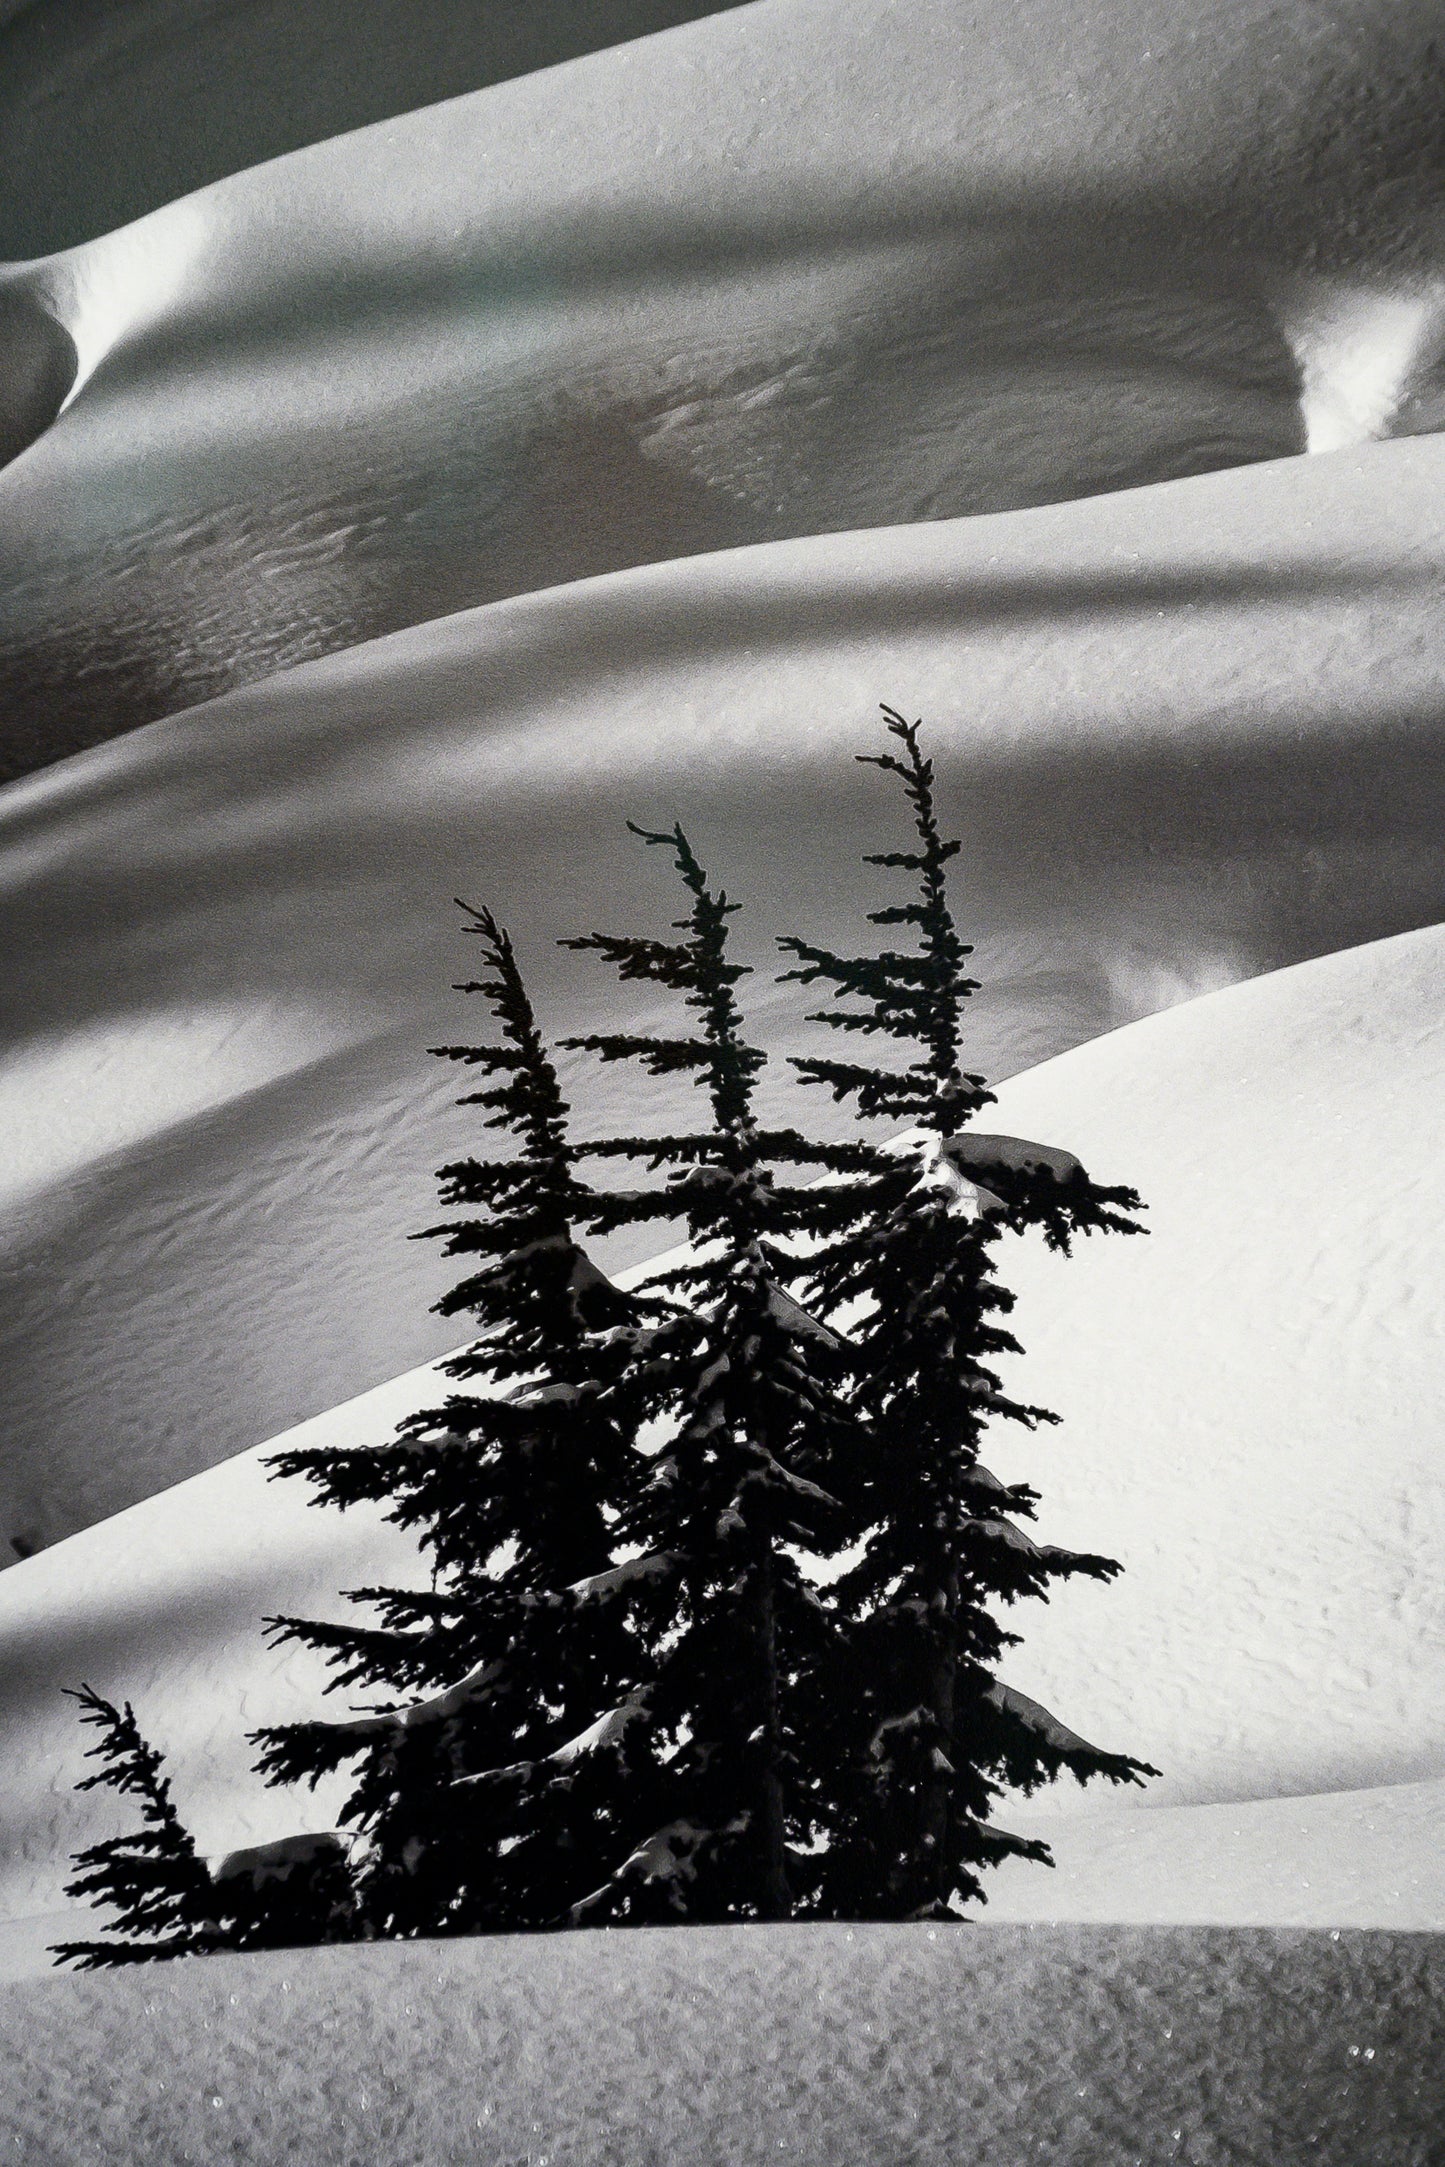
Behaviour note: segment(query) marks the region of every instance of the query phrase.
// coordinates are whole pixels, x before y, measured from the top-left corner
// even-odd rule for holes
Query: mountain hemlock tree
[[[341,1687],[387,1698],[345,1719],[279,1725],[254,1734],[267,1781],[309,1784],[350,1769],[345,1835],[291,1838],[205,1868],[133,1717],[84,1690],[85,1720],[103,1726],[101,1781],[142,1798],[143,1830],[79,1854],[71,1891],[114,1906],[131,1941],[62,1944],[62,1958],[93,1965],[220,1947],[633,1921],[948,1916],[982,1891],[979,1870],[1012,1855],[1048,1861],[1047,1848],[990,1825],[1004,1784],[1027,1790],[1061,1772],[1133,1782],[1154,1770],[1088,1744],[997,1678],[996,1663],[1015,1639],[994,1612],[1075,1573],[1112,1578],[1114,1561],[1035,1544],[1017,1523],[1035,1511],[1035,1491],[996,1480],[977,1458],[985,1423],[1055,1419],[1006,1397],[991,1362],[1015,1348],[992,1252],[1004,1230],[1037,1227],[1056,1249],[1093,1230],[1133,1231],[1134,1192],[1097,1187],[1069,1154],[964,1127],[992,1096],[959,1065],[960,1007],[975,988],[947,901],[945,868],[960,846],[940,837],[917,726],[884,709],[898,751],[865,758],[902,782],[918,845],[869,860],[916,876],[916,899],[869,914],[916,936],[912,950],[846,958],[790,937],[791,977],[832,989],[825,1024],[909,1046],[907,1067],[801,1058],[794,1067],[872,1120],[912,1123],[904,1139],[823,1144],[758,1124],[753,1100],[765,1055],[745,1040],[727,934],[737,905],[710,884],[681,829],[633,832],[670,852],[689,904],[672,941],[591,933],[565,944],[680,997],[691,1018],[675,1035],[600,1031],[565,1043],[661,1076],[691,1076],[707,1119],[689,1132],[573,1145],[567,1107],[505,933],[487,911],[470,911],[485,974],[462,988],[489,1001],[501,1043],[434,1049],[488,1078],[466,1098],[516,1149],[441,1169],[442,1202],[465,1213],[424,1231],[474,1263],[438,1309],[475,1317],[480,1336],[443,1367],[465,1390],[407,1419],[387,1446],[283,1449],[271,1468],[309,1480],[321,1506],[376,1502],[430,1554],[432,1586],[351,1590],[376,1623],[271,1619],[272,1635],[319,1650]],[[574,1233],[682,1221],[690,1247],[629,1295],[596,1268]],[[578,1176],[583,1153],[667,1173],[642,1190],[596,1191]],[[804,1559],[846,1561],[827,1587]]]
[[[728,956],[728,922],[739,906],[710,884],[681,829],[634,832],[670,852],[690,904],[675,941],[595,933],[564,944],[601,953],[624,982],[644,981],[678,994],[695,1019],[676,1036],[603,1031],[566,1041],[607,1061],[636,1060],[653,1076],[692,1075],[709,1117],[695,1132],[594,1142],[588,1152],[668,1169],[662,1186],[596,1197],[589,1211],[593,1229],[682,1220],[690,1250],[647,1282],[677,1303],[648,1345],[652,1419],[662,1438],[618,1528],[648,1578],[638,1628],[649,1658],[638,1696],[633,1800],[640,1838],[574,1916],[578,1921],[782,1920],[809,1903],[821,1836],[819,1776],[798,1725],[801,1683],[823,1660],[831,1627],[826,1607],[798,1561],[800,1550],[827,1557],[847,1538],[847,1516],[838,1494],[859,1451],[858,1424],[842,1395],[849,1367],[844,1343],[793,1300],[797,1238],[833,1220],[829,1190],[778,1179],[779,1167],[858,1164],[856,1147],[813,1145],[792,1129],[761,1129],[752,1102],[765,1055],[745,1040],[734,986],[749,970]]]
[[[70,1695],[81,1703],[81,1720],[102,1732],[86,1755],[103,1763],[78,1788],[105,1786],[139,1799],[142,1826],[130,1835],[108,1839],[75,1855],[80,1872],[64,1892],[115,1911],[112,1939],[57,1943],[51,1953],[83,1970],[105,1968],[183,1955],[300,1945],[348,1937],[352,1897],[344,1847],[332,1832],[294,1838],[233,1854],[211,1868],[200,1856],[172,1801],[161,1755],[142,1736],[130,1702],[119,1709],[86,1685]]]
[[[1097,1186],[1069,1153],[964,1127],[994,1096],[960,1065],[961,1010],[976,987],[947,898],[946,867],[962,846],[941,836],[918,726],[883,708],[896,750],[858,757],[899,781],[912,813],[915,847],[869,854],[865,862],[914,876],[914,898],[869,912],[870,923],[911,933],[912,946],[847,957],[788,936],[779,943],[797,962],[783,977],[829,988],[835,1002],[811,1018],[847,1034],[893,1041],[912,1055],[902,1068],[856,1059],[796,1058],[799,1076],[851,1103],[860,1119],[909,1123],[906,1136],[868,1150],[867,1170],[847,1178],[852,1216],[808,1258],[807,1293],[822,1317],[846,1324],[856,1360],[855,1405],[871,1430],[873,1457],[856,1507],[865,1531],[857,1554],[829,1593],[843,1632],[843,1659],[816,1677],[817,1720],[828,1734],[830,1844],[821,1861],[820,1907],[831,1917],[946,1917],[983,1892],[978,1870],[1014,1855],[1052,1864],[1047,1848],[989,1824],[1003,1784],[1027,1792],[1062,1772],[1131,1783],[1158,1772],[1141,1761],[1096,1749],[996,1677],[997,1662],[1018,1637],[998,1623],[997,1610],[1076,1574],[1111,1579],[1115,1561],[1035,1543],[1016,1522],[1035,1513],[1037,1492],[998,1480],[978,1459],[984,1425],[999,1418],[1031,1426],[1058,1418],[1005,1396],[992,1362],[1020,1346],[1003,1322],[1014,1299],[996,1277],[993,1252],[1005,1229],[1037,1228],[1060,1251],[1080,1232],[1143,1232],[1126,1214],[1141,1207],[1133,1190]]]
[[[349,1766],[356,1781],[341,1818],[358,1833],[357,1904],[364,1931],[382,1937],[556,1925],[610,1868],[620,1841],[617,1793],[638,1659],[627,1616],[633,1574],[614,1571],[615,1524],[628,1508],[642,1461],[634,1445],[654,1306],[619,1292],[572,1236],[573,1219],[591,1203],[568,1139],[568,1109],[523,984],[509,937],[487,910],[469,911],[485,974],[457,990],[484,995],[500,1028],[499,1044],[434,1048],[491,1079],[458,1103],[484,1109],[484,1124],[515,1139],[515,1153],[463,1160],[440,1170],[442,1201],[468,1212],[423,1232],[476,1263],[437,1307],[443,1315],[472,1314],[479,1338],[443,1366],[453,1380],[489,1379],[489,1393],[458,1393],[404,1421],[389,1446],[288,1448],[269,1461],[277,1475],[304,1475],[322,1503],[382,1502],[395,1525],[415,1531],[434,1568],[430,1589],[361,1588],[349,1597],[381,1614],[376,1625],[275,1618],[272,1635],[320,1650],[335,1672],[330,1689],[360,1686],[393,1699],[351,1719],[295,1723],[258,1731],[259,1770],[271,1783],[311,1783]]]

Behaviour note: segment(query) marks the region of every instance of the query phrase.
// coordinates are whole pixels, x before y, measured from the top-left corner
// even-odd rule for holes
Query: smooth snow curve
[[[0,792],[0,936],[6,956],[9,1151],[29,1196],[0,1229],[9,1287],[0,1334],[0,1541],[49,1542],[443,1350],[429,1307],[447,1283],[432,1248],[404,1238],[432,1218],[433,1172],[473,1134],[452,1070],[424,1053],[482,1024],[450,987],[469,963],[451,896],[487,901],[512,928],[547,1025],[559,1037],[617,1012],[615,988],[553,942],[594,926],[652,925],[671,899],[623,823],[685,819],[709,868],[744,900],[750,1007],[767,1042],[795,1051],[805,996],[773,986],[775,930],[850,947],[881,886],[860,856],[897,832],[897,808],[852,755],[874,745],[884,697],[927,717],[948,821],[966,837],[956,894],[984,986],[968,1017],[970,1060],[995,1078],[1195,992],[1445,916],[1435,634],[1445,554],[1438,511],[1445,443],[1432,437],[981,520],[772,545],[638,570],[461,615],[329,658],[107,746]],[[91,1072],[95,1045],[141,1044],[159,1018],[148,1065],[171,1075],[129,1144]],[[611,1124],[625,1079],[573,1058],[566,1075],[586,1131]],[[66,1174],[44,1181],[55,1161],[55,1091],[67,1101]],[[196,1018],[234,1016],[239,1037],[214,1049]]]
[[[17,276],[82,354],[83,380],[62,416],[0,476],[0,772],[14,773],[301,661],[452,610],[625,566],[741,544],[1056,502],[1438,424],[1445,181],[1437,127],[1445,86],[1426,0],[1283,9],[1270,0],[1132,0],[1090,10],[1026,0],[764,0],[372,127],[239,174]]]
[[[1018,1289],[1026,1393],[1065,1415],[1061,1431],[990,1441],[989,1464],[1040,1487],[1042,1538],[1102,1549],[1123,1561],[1122,1579],[1021,1607],[1007,1678],[1103,1747],[1141,1754],[1164,1773],[1133,1806],[1066,1782],[1005,1816],[1040,1823],[1059,1846],[1060,1874],[1020,1869],[995,1878],[1002,1917],[1198,1918],[1271,1924],[1445,1925],[1439,1838],[1445,1759],[1445,1613],[1436,1566],[1445,1536],[1445,1493],[1434,1420],[1445,1386],[1444,1172],[1434,1139],[1445,1074],[1445,928],[1350,951],[1229,989],[1108,1035],[1003,1086],[996,1118],[1005,1130],[1067,1142],[1099,1179],[1136,1181],[1149,1203],[1149,1240],[1087,1244],[1067,1263],[1023,1243],[1006,1246],[1004,1278]],[[245,1728],[302,1714],[316,1699],[320,1668],[300,1651],[266,1652],[259,1621],[276,1608],[339,1616],[338,1587],[419,1569],[410,1546],[370,1516],[311,1510],[303,1484],[265,1484],[254,1453],[145,1502],[0,1576],[0,1637],[9,1667],[0,1702],[12,1748],[0,1914],[53,1910],[68,1851],[115,1825],[109,1793],[71,1795],[86,1740],[59,1688],[84,1678],[109,1697],[128,1696],[173,1764],[178,1799],[210,1852],[333,1821],[338,1798],[266,1792],[248,1774]],[[317,1419],[307,1437],[381,1438],[439,1385],[427,1372]],[[1353,1848],[1344,1877],[1312,1871],[1344,1834]]]
[[[0,271],[0,469],[9,464],[52,425],[75,387],[79,364],[73,339],[23,280],[7,278]]]

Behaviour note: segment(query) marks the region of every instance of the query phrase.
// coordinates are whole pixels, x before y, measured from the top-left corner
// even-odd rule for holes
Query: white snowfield
[[[1445,282],[1434,131],[1444,89],[1434,0],[1343,0],[1329,9],[1256,0],[1114,0],[1100,8],[1027,0],[762,0],[341,136],[218,181],[98,240],[0,273],[0,576],[4,759],[11,772],[312,657],[441,613],[623,566],[773,538],[951,517],[1066,499],[1438,427]]]
[[[623,824],[685,822],[706,864],[749,908],[737,922],[760,1036],[805,1051],[807,994],[773,985],[775,931],[851,947],[889,884],[860,858],[903,833],[896,795],[852,757],[881,743],[880,699],[927,719],[947,822],[966,839],[955,886],[961,924],[979,945],[969,1055],[989,1075],[1011,1074],[1139,1015],[1259,972],[1445,917],[1439,805],[1438,597],[1445,579],[1445,438],[1422,437],[984,518],[795,540],[634,569],[461,613],[293,670],[79,756],[0,791],[4,1312],[0,1322],[0,1544],[50,1542],[444,1350],[430,1306],[448,1282],[432,1246],[403,1238],[434,1217],[432,1169],[468,1150],[477,1131],[452,1102],[464,1080],[423,1049],[476,1035],[478,1007],[448,990],[472,963],[451,896],[489,903],[511,927],[546,1025],[557,1037],[620,1011],[607,971],[554,946],[562,934],[658,927],[674,914],[665,871]],[[636,1080],[573,1058],[565,1078],[591,1134],[611,1127]]]
[[[1017,1866],[993,1876],[991,1917],[1445,1928],[1445,1607],[1438,1570],[1445,1521],[1437,1419],[1445,1381],[1445,1168],[1435,1143],[1445,1070],[1445,929],[1430,929],[1335,955],[1211,994],[1103,1037],[1004,1085],[989,1128],[1075,1150],[1098,1180],[1134,1182],[1149,1202],[1149,1238],[1093,1240],[1066,1262],[1022,1241],[1004,1249],[1027,1358],[1015,1382],[1066,1418],[1060,1431],[993,1437],[990,1465],[1041,1488],[1043,1538],[1112,1553],[1125,1570],[1110,1588],[1086,1583],[1016,1613],[1025,1644],[1008,1658],[1007,1679],[1100,1745],[1146,1757],[1164,1772],[1145,1793],[1063,1785],[1007,1813],[1055,1842],[1058,1873]],[[253,1452],[88,1529],[0,1577],[1,1716],[9,1745],[0,1910],[16,1917],[53,1911],[68,1852],[119,1825],[109,1793],[73,1795],[85,1738],[59,1688],[80,1680],[135,1703],[144,1728],[170,1755],[178,1802],[211,1853],[334,1822],[338,1796],[264,1792],[248,1774],[243,1731],[317,1706],[317,1666],[263,1649],[260,1618],[275,1609],[338,1615],[337,1587],[418,1569],[414,1552],[370,1514],[309,1509],[301,1484],[267,1484]],[[424,1371],[320,1417],[297,1435],[380,1439],[438,1386]]]
[[[74,1790],[89,1739],[65,1685],[132,1700],[213,1860],[335,1826],[345,1789],[263,1790],[246,1731],[328,1709],[318,1660],[264,1643],[268,1614],[344,1615],[343,1587],[427,1576],[415,1549],[371,1511],[325,1512],[265,1475],[263,1438],[382,1440],[441,1392],[443,1259],[403,1236],[435,1218],[432,1170],[477,1146],[464,1073],[424,1054],[483,1031],[451,895],[489,904],[510,927],[553,1038],[619,1015],[616,985],[557,937],[665,925],[673,894],[623,822],[686,823],[705,865],[739,897],[757,1037],[808,1052],[807,993],[774,984],[776,932],[852,949],[887,885],[859,860],[903,836],[897,798],[851,756],[879,749],[878,701],[926,718],[981,991],[970,1007],[972,1064],[1007,1081],[979,1129],[1048,1146],[1146,1197],[1149,1238],[1004,1248],[1027,1358],[1008,1381],[1064,1426],[991,1440],[990,1465],[1043,1491],[1039,1539],[1119,1557],[1123,1577],[1022,1607],[1006,1681],[1092,1741],[1159,1765],[1146,1791],[1058,1786],[1003,1816],[1054,1844],[1057,1873],[1014,1864],[993,1877],[988,1918],[1445,1929],[1445,1485],[1438,1448],[1445,1373],[1445,880],[1440,783],[1440,597],[1445,585],[1445,61],[1438,0],[759,0],[251,166],[66,253],[0,266],[0,776],[0,1116],[0,1558],[48,1545],[0,1575],[0,1979],[94,1919],[59,1907],[72,1851],[130,1823],[128,1801]],[[0,0],[0,125],[85,118],[101,172],[100,82],[66,104],[65,70],[97,68],[125,113],[156,52],[225,44],[234,70],[273,0],[154,0],[127,12]],[[676,1117],[680,1091],[565,1058],[583,1133]],[[361,81],[368,63],[319,0],[291,26]],[[625,36],[667,0],[582,10]],[[250,87],[236,163],[272,123]]]

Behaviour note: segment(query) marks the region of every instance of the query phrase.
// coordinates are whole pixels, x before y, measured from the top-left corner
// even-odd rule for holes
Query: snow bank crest
[[[50,427],[73,389],[78,367],[76,347],[67,331],[44,304],[32,281],[23,276],[0,282],[0,468],[16,458]]]
[[[1305,427],[1307,452],[1314,454],[1349,448],[1385,437],[1414,379],[1438,357],[1445,342],[1445,285],[1435,283],[1411,293],[1344,280],[1299,276],[1283,282],[1273,296],[1275,313],[1301,371],[1300,405]]]
[[[131,226],[48,262],[40,280],[48,303],[74,347],[74,376],[52,419],[69,409],[108,355],[124,344],[135,332],[162,317],[185,294],[212,229],[204,198],[185,198]]]

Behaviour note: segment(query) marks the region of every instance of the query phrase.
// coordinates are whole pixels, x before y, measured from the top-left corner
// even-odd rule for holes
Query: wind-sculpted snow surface
[[[1279,1925],[1445,1926],[1441,1791],[1445,1773],[1445,1619],[1436,1564],[1445,1534],[1445,1488],[1433,1439],[1445,1368],[1439,1311],[1445,1174],[1432,1142],[1445,1072],[1445,934],[1437,930],[1354,951],[1232,988],[1100,1039],[1004,1086],[990,1118],[1004,1134],[1068,1137],[1096,1178],[1136,1177],[1149,1202],[1149,1240],[1087,1246],[1066,1266],[1020,1242],[1008,1259],[1031,1394],[1064,1413],[1063,1429],[1030,1437],[1018,1470],[1042,1490],[1041,1540],[1107,1543],[1125,1570],[1103,1594],[1073,1586],[1023,1610],[1005,1676],[1102,1746],[1140,1752],[1164,1772],[1145,1792],[1103,1801],[1068,1784],[1007,1807],[1004,1825],[1042,1825],[1059,1850],[1059,1874],[1020,1867],[994,1877],[1003,1916],[1189,1919]],[[265,1792],[250,1773],[245,1730],[318,1710],[320,1668],[262,1645],[265,1614],[342,1615],[338,1588],[423,1575],[412,1546],[367,1513],[317,1512],[301,1483],[266,1483],[253,1453],[136,1506],[0,1576],[1,1715],[13,1753],[4,1804],[0,1916],[53,1911],[71,1850],[111,1832],[115,1808],[104,1793],[73,1794],[85,1740],[60,1687],[85,1679],[108,1698],[133,1700],[149,1737],[168,1754],[179,1804],[211,1855],[334,1821],[341,1795]],[[430,1371],[332,1411],[287,1443],[384,1440],[397,1418],[439,1393]],[[989,1443],[995,1473],[1013,1475],[1007,1439]]]
[[[451,610],[633,564],[786,536],[931,520],[1079,497],[1438,425],[1445,294],[1442,70],[1433,0],[1358,0],[1328,12],[1266,0],[1125,0],[1086,9],[1033,0],[760,0],[359,131],[233,176],[95,241],[20,269],[18,290],[63,328],[80,359],[66,408],[0,477],[0,771],[17,772],[271,672]]]
[[[488,902],[509,925],[554,1035],[616,1019],[617,992],[554,939],[666,907],[623,821],[686,822],[746,911],[747,998],[766,1041],[805,1051],[804,995],[772,986],[775,930],[848,949],[880,890],[860,857],[891,832],[875,781],[851,756],[871,742],[882,695],[928,716],[948,823],[965,836],[958,914],[979,948],[968,1057],[994,1077],[1210,987],[1445,916],[1437,635],[1445,442],[1423,438],[999,517],[778,544],[622,574],[456,616],[308,666],[117,742],[0,792],[0,932],[6,956],[6,1312],[0,1328],[0,1538],[48,1542],[441,1351],[439,1260],[404,1234],[432,1218],[432,1169],[469,1146],[452,1071],[424,1055],[474,1021],[450,986],[465,962],[451,895]],[[619,1077],[572,1060],[566,1081],[592,1134],[616,1121]]]
[[[528,2162],[540,2167],[881,2167],[1111,2167],[1179,2161],[1209,2167],[1431,2167],[1445,2110],[1445,1959],[1436,1936],[943,1927],[703,1928],[405,1944],[194,1960],[128,1974],[0,1988],[0,2046],[12,2077],[0,2115],[0,2144],[29,2167],[180,2167],[181,2161],[237,2159],[252,2167],[457,2167]]]

